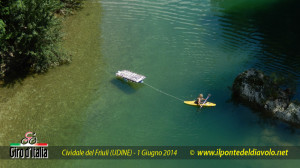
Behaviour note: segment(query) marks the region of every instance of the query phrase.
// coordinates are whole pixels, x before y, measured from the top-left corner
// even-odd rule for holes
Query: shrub
[[[51,67],[70,61],[70,59],[67,55],[63,53],[59,46],[61,40],[60,25],[60,21],[54,14],[61,6],[60,1],[56,0],[9,0],[5,1],[0,1],[0,64],[1,66],[0,73],[3,77],[9,75],[15,75],[20,73],[37,72],[45,72]]]

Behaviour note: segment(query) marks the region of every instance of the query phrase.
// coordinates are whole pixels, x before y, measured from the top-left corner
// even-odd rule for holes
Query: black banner
[[[0,159],[76,159],[300,159],[300,146],[224,146],[60,146],[38,147],[2,147],[0,149]]]

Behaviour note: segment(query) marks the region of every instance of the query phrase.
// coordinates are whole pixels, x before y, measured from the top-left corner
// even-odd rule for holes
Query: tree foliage
[[[60,33],[61,23],[55,12],[56,12],[65,6],[58,0],[0,0],[0,78],[10,75],[16,75],[20,73],[37,72],[45,72],[51,67],[70,61],[70,57],[62,52],[59,46],[62,38]]]
[[[84,0],[60,0],[62,4],[62,7],[57,11],[60,13],[64,15],[72,14],[72,11],[78,9],[80,9],[82,6]]]
[[[81,7],[83,2],[83,0],[61,0],[62,3],[64,3],[64,5],[66,8],[70,8],[77,9]]]

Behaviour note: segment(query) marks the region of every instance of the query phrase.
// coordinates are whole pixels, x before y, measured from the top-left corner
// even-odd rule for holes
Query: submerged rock
[[[245,104],[260,110],[263,112],[268,112],[272,114],[276,117],[286,122],[300,126],[300,106],[290,102],[291,93],[289,89],[284,90],[279,87],[270,77],[266,75],[262,72],[254,69],[250,69],[238,75],[234,81],[232,89],[234,98],[243,101]]]

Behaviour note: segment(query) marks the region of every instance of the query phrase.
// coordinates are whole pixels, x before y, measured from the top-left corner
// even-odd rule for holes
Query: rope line
[[[168,96],[176,99],[183,102],[184,100],[172,95],[165,92],[150,85],[144,82],[142,83],[157,91]]]

